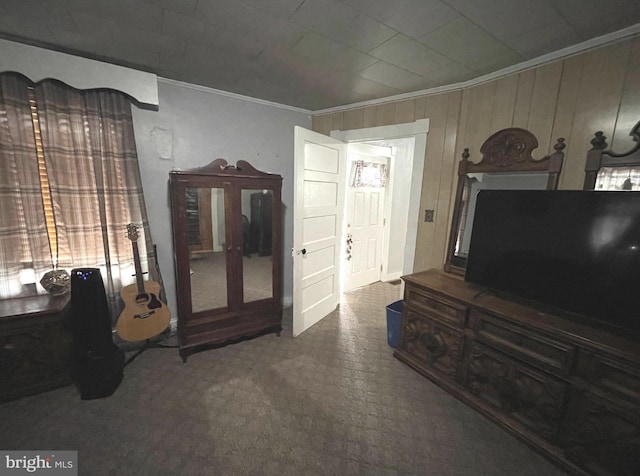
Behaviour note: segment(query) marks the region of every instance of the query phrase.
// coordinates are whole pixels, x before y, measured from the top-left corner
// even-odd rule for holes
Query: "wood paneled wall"
[[[462,90],[419,97],[314,116],[312,126],[315,131],[328,135],[333,130],[347,130],[411,122],[424,118],[430,119],[421,198],[421,218],[425,209],[435,209],[435,220],[431,223],[419,222],[414,271],[443,266],[449,229],[453,192],[457,179],[457,166],[464,148],[470,148],[472,160],[479,160],[479,147],[490,134],[506,127],[523,127],[535,134],[540,144],[533,156],[542,157],[550,152],[558,137],[566,138],[565,159],[559,185],[560,189],[581,189],[583,181],[586,153],[591,147],[590,141],[596,131],[601,130],[607,136],[610,147],[617,151],[628,151],[633,145],[629,132],[632,126],[640,120],[640,36],[632,38]]]

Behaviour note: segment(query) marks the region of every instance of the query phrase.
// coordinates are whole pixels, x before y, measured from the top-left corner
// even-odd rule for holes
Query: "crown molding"
[[[228,91],[220,90],[208,87],[162,77],[158,77],[158,82],[163,83],[207,93],[228,97],[234,99],[277,108],[299,113],[312,115],[313,111],[305,109],[260,99],[233,93]]]
[[[640,23],[629,27],[585,41],[527,61],[463,82],[407,93],[340,106],[313,111],[313,116],[345,111],[362,107],[377,105],[424,96],[462,90],[504,77],[508,75],[537,67],[613,43],[632,37],[640,33]]]

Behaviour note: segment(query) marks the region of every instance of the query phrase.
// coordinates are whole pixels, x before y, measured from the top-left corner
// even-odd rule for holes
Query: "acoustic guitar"
[[[138,233],[136,225],[130,223],[127,227],[127,236],[132,242],[134,259],[136,283],[124,287],[121,291],[121,296],[125,306],[116,323],[116,330],[119,336],[126,341],[139,341],[149,339],[162,333],[168,326],[170,322],[170,313],[165,304],[158,299],[160,285],[156,282],[143,279],[137,243]]]

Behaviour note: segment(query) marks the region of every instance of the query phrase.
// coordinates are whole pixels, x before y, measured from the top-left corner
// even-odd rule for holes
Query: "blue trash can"
[[[400,342],[402,307],[402,299],[386,306],[387,322],[387,335],[388,345],[395,349],[399,347]]]

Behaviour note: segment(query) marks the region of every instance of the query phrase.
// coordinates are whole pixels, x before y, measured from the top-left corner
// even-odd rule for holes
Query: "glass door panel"
[[[207,310],[227,307],[227,255],[226,246],[224,188],[186,188],[186,212],[187,238],[189,249],[189,265],[192,308],[193,313]]]
[[[242,216],[242,247],[243,293],[245,303],[259,300],[273,298],[272,228],[273,196],[272,190],[244,189],[241,192]]]

